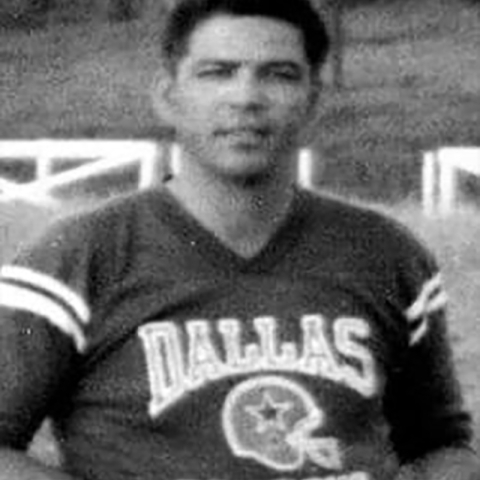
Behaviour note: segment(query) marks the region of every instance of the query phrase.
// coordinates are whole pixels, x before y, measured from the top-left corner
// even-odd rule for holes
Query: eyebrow
[[[208,66],[236,67],[242,65],[243,61],[241,60],[222,59],[214,58],[207,58],[198,61],[195,65],[196,68],[200,68]],[[291,60],[284,59],[286,60],[268,60],[259,64],[260,68],[270,67],[277,68],[283,68],[287,67],[296,70],[301,71],[303,70],[302,66],[298,63]]]
[[[198,68],[214,66],[223,66],[223,67],[227,66],[234,67],[239,65],[243,62],[239,61],[230,60],[214,59],[215,58],[210,59],[206,58],[208,59],[203,59],[196,62],[194,64],[195,67]]]

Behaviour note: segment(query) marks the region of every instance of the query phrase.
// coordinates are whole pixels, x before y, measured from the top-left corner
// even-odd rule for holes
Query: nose
[[[230,95],[230,101],[232,106],[238,109],[254,112],[262,110],[266,108],[268,101],[268,97],[261,82],[253,72],[245,72],[238,75],[237,79],[232,83]]]

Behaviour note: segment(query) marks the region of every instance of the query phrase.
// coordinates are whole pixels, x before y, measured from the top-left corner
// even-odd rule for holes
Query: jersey
[[[53,418],[66,471],[84,480],[236,480],[246,478],[261,480],[390,480],[400,466],[442,446],[465,446],[470,440],[470,417],[464,410],[450,350],[445,318],[446,298],[437,266],[431,254],[401,225],[371,210],[298,189],[288,216],[264,248],[251,259],[239,257],[191,217],[165,188],[126,196],[92,212],[62,221],[0,271],[1,322],[0,327],[0,444],[24,449],[45,416]]]

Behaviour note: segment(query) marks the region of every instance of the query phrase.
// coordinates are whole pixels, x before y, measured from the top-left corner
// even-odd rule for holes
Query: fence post
[[[437,161],[436,152],[426,152],[423,157],[422,174],[422,202],[423,210],[426,215],[432,215],[436,212],[437,196],[437,190],[436,186],[437,182]]]
[[[167,161],[168,166],[167,170],[168,170],[170,174],[175,175],[180,173],[182,166],[182,154],[181,149],[179,145],[174,143],[170,146],[169,157]]]
[[[308,189],[313,187],[314,181],[313,183],[314,160],[313,154],[311,150],[305,148],[298,151],[297,168],[297,179],[299,184],[303,187]]]
[[[447,215],[451,213],[454,207],[456,198],[455,189],[456,191],[456,172],[455,167],[449,160],[449,158],[444,155],[443,156],[441,150],[438,154],[439,184],[440,210],[443,215]]]
[[[152,187],[159,181],[159,171],[164,169],[161,164],[160,166],[162,152],[163,148],[155,144],[145,144],[144,149],[140,163],[139,186],[140,189]]]

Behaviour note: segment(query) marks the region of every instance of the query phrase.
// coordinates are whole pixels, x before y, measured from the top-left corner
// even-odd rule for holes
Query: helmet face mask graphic
[[[313,438],[312,434],[324,425],[324,415],[309,392],[292,380],[278,376],[264,376],[250,379],[236,386],[227,397],[222,412],[222,420],[225,436],[233,454],[239,457],[249,458],[277,471],[293,471],[302,468],[307,461],[328,470],[338,470],[342,468],[341,453],[338,440],[331,438]]]

